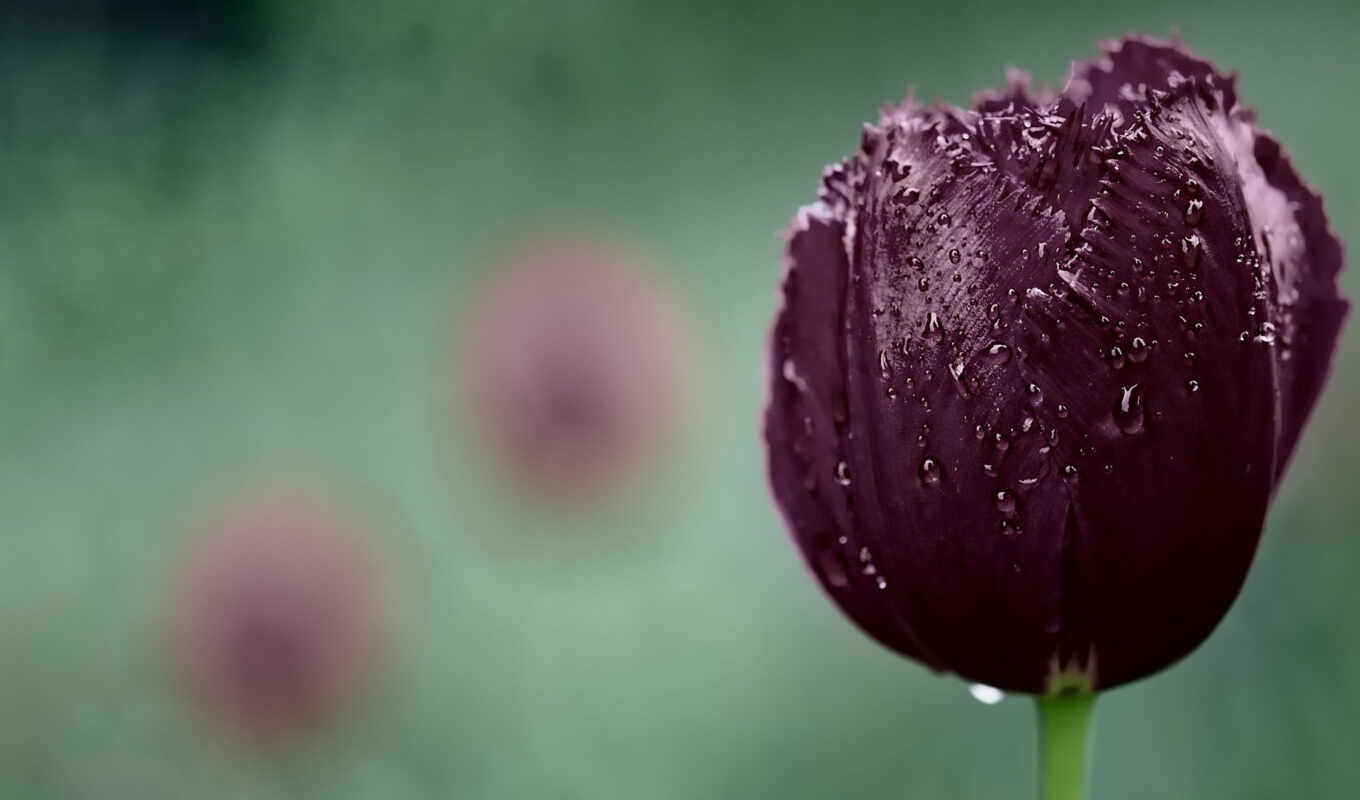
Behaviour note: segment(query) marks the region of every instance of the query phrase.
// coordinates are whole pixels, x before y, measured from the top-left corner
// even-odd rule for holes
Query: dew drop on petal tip
[[[972,697],[984,705],[995,705],[1001,702],[1005,697],[1005,693],[994,687],[985,684],[975,683],[970,686],[969,691]]]

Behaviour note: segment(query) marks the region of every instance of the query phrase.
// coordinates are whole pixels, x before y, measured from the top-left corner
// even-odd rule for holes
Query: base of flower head
[[[1069,693],[1094,693],[1096,685],[1097,669],[1096,654],[1092,646],[1084,660],[1073,657],[1062,663],[1056,654],[1050,661],[1048,677],[1045,682],[1045,690],[1041,696],[1046,697]]]

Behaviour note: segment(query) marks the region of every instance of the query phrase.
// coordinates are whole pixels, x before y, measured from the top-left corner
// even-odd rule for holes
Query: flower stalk
[[[1095,694],[1088,691],[1070,690],[1036,698],[1039,720],[1040,800],[1086,800],[1088,787],[1090,730]]]

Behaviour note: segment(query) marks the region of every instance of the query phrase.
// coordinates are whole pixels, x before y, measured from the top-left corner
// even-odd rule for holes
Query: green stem
[[[1037,698],[1040,732],[1040,800],[1085,800],[1087,793],[1088,759],[1090,725],[1095,694],[1087,691],[1066,691]]]

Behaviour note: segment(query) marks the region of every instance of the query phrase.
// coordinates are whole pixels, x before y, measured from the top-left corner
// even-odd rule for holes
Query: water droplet
[[[1078,480],[1078,468],[1072,464],[1067,464],[1062,468],[1061,473],[1064,480],[1070,485],[1074,485]]]
[[[1067,418],[1070,412],[1068,407],[1064,404],[1058,404],[1056,407],[1057,414],[1059,418]]]
[[[985,705],[994,705],[1000,703],[1005,697],[1005,693],[994,687],[978,683],[970,686],[969,691],[972,697]]]
[[[985,360],[989,363],[995,365],[1003,365],[1010,361],[1012,354],[1011,348],[1006,344],[999,342],[992,342],[984,351]]]
[[[1034,383],[1030,383],[1027,387],[1027,398],[1030,405],[1034,407],[1038,407],[1043,403],[1044,397],[1043,393],[1040,387]]]
[[[1185,210],[1185,220],[1187,224],[1193,226],[1199,224],[1201,220],[1204,206],[1203,200],[1195,198],[1189,201]]]
[[[880,575],[876,577],[876,584],[877,588],[881,590],[886,589],[888,584],[885,577]]]
[[[838,461],[835,468],[835,476],[838,483],[843,486],[849,486],[851,482],[849,467],[845,461]]]
[[[937,338],[941,335],[943,326],[942,322],[937,312],[931,311],[927,315],[923,331],[923,336],[930,338]]]
[[[956,248],[952,248],[949,252],[949,259],[951,263],[956,264],[960,263],[961,259],[961,252]]]
[[[955,385],[957,391],[961,397],[966,398],[970,397],[971,393],[963,377],[965,366],[964,361],[960,361],[955,364],[949,365],[949,371]]]
[[[1129,360],[1135,363],[1143,363],[1147,358],[1149,350],[1146,341],[1141,337],[1134,337],[1130,344],[1128,355]]]
[[[846,567],[844,555],[838,550],[833,548],[828,548],[818,551],[818,563],[822,576],[831,587],[842,588],[848,585],[848,571]]]
[[[921,277],[917,283],[919,290],[923,292],[929,290],[929,280],[925,277]]]
[[[996,501],[998,510],[1003,514],[1009,517],[1016,514],[1018,506],[1014,493],[1009,490],[1003,489],[996,492]]]
[[[1114,420],[1118,428],[1126,434],[1140,434],[1144,428],[1143,389],[1139,384],[1133,384],[1121,388],[1121,395],[1114,410]]]
[[[937,460],[931,457],[927,457],[922,462],[919,469],[919,476],[922,483],[930,486],[934,486],[940,484],[942,470]]]
[[[1199,391],[1201,384],[1197,379],[1192,378],[1186,381],[1186,388],[1191,394]]]
[[[948,226],[951,222],[951,218],[947,212],[941,211],[936,218],[937,223],[941,226]]]
[[[919,271],[923,271],[925,267],[923,260],[916,256],[913,256],[908,259],[909,266]]]
[[[1261,327],[1260,332],[1254,337],[1254,341],[1259,343],[1272,344],[1276,341],[1276,327],[1274,323],[1270,322],[1264,322]]]
[[[1184,265],[1188,267],[1193,267],[1197,265],[1200,259],[1202,248],[1202,241],[1198,235],[1193,233],[1182,238],[1181,247],[1181,260]]]
[[[983,424],[978,424],[975,428],[975,438],[979,440],[979,441],[985,438],[985,430]]]
[[[1109,350],[1109,355],[1111,367],[1116,370],[1122,369],[1125,364],[1125,357],[1123,349],[1118,346],[1114,346]]]
[[[995,446],[998,456],[1004,455],[1010,447],[1010,441],[1007,436],[1000,432],[997,432],[994,438]]]

